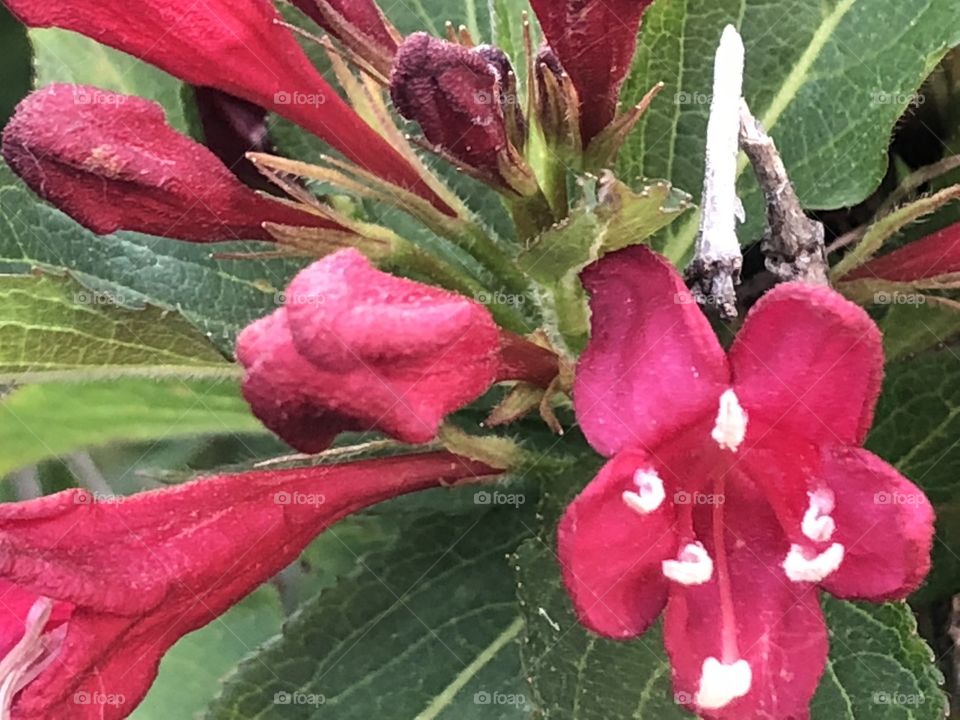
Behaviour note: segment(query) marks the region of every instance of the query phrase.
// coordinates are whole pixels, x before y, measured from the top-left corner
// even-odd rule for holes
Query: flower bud
[[[55,84],[33,93],[21,102],[2,136],[2,157],[32,190],[98,235],[123,229],[196,242],[235,240],[273,240],[262,224],[269,222],[283,225],[339,228],[335,222],[259,195],[239,181],[210,150],[177,132],[166,123],[162,109],[155,102],[79,85]]]
[[[581,148],[580,119],[579,99],[571,78],[563,69],[556,55],[549,46],[544,45],[538,53],[535,62],[535,110],[545,139],[554,151],[564,154],[579,155]]]
[[[469,48],[434,38],[424,33],[417,33],[407,38],[398,51],[391,77],[391,96],[400,115],[419,123],[428,141],[467,171],[503,191],[525,197],[538,193],[536,180],[515,144],[520,136],[522,117],[515,103],[505,112],[503,97],[513,72],[504,72],[510,63],[491,48]]]

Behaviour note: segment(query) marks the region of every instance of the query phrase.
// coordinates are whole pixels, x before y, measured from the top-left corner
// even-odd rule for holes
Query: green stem
[[[555,222],[554,213],[546,197],[541,190],[529,197],[521,198],[511,198],[506,201],[513,217],[518,239],[524,241],[537,237],[552,226]]]
[[[571,354],[577,356],[585,349],[589,336],[590,331],[588,306],[585,293],[578,277],[574,272],[550,288],[554,317],[555,326]]]

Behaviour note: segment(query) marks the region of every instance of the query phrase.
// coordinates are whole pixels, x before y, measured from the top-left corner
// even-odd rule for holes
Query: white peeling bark
[[[732,318],[737,315],[735,285],[739,284],[742,256],[736,232],[737,217],[742,214],[742,207],[736,193],[737,160],[739,150],[740,112],[744,67],[744,46],[736,27],[729,25],[724,30],[715,56],[713,93],[707,131],[705,169],[700,226],[695,257],[688,271],[695,294],[701,303],[716,306],[723,317]]]

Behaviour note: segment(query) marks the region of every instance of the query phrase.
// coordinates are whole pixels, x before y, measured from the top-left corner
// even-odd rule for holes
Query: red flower
[[[843,281],[876,279],[897,282],[912,282],[942,277],[960,272],[960,223],[949,226],[929,236],[869,261],[843,277]]]
[[[0,506],[0,680],[3,717],[12,702],[14,720],[114,720],[128,716],[142,699],[155,678],[160,658],[181,636],[207,624],[291,562],[316,535],[345,516],[398,495],[497,474],[499,470],[446,452],[356,462],[344,465],[218,476],[110,502],[98,501],[85,491],[71,490],[37,500]]]
[[[531,0],[547,41],[572,81],[579,97],[582,141],[584,147],[613,121],[616,115],[620,90],[632,64],[641,16],[653,0]]]
[[[498,329],[487,309],[473,300],[376,270],[357,250],[345,249],[312,264],[293,280],[287,290],[284,307],[248,327],[238,338],[237,357],[247,370],[243,393],[259,419],[292,446],[307,453],[325,449],[339,432],[378,429],[406,442],[421,443],[433,440],[444,417],[479,397],[498,379],[522,379],[546,386],[558,371],[555,355]]]
[[[338,228],[335,223],[261,196],[240,182],[210,150],[168,127],[160,105],[140,98],[108,92],[86,86],[55,84],[33,93],[21,102],[3,134],[3,157],[34,191],[60,208],[78,222],[101,235],[121,229],[199,242],[245,239],[273,240],[262,225],[265,221],[287,225]]]
[[[526,195],[536,192],[538,186],[516,145],[523,122],[516,99],[514,79],[509,61],[502,52],[489,46],[470,48],[434,38],[425,33],[415,33],[404,41],[395,59],[390,84],[391,96],[398,112],[404,117],[419,123],[428,141],[489,183],[504,190]]]
[[[279,24],[280,17],[269,0],[101,0],[75,0],[68,3],[52,3],[45,0],[3,0],[16,16],[31,27],[55,27],[72,30],[142,59],[193,85],[213,87],[274,111],[318,135],[358,165],[433,202],[441,210],[449,211],[402,155],[370,127],[336,93],[312,65],[288,29]]]
[[[370,61],[374,67],[388,69],[390,61],[395,54],[401,40],[400,34],[386,18],[374,0],[293,0],[294,5],[306,14],[349,49]]]
[[[792,283],[777,286],[756,305],[726,356],[676,271],[659,255],[636,246],[607,257],[584,272],[584,283],[592,296],[593,338],[579,365],[573,394],[578,419],[591,445],[611,460],[568,509],[559,527],[559,550],[566,582],[582,622],[601,635],[623,639],[643,633],[666,606],[665,635],[678,699],[703,717],[729,719],[804,717],[827,658],[827,635],[818,600],[818,587],[840,597],[879,601],[904,597],[919,585],[929,568],[934,514],[921,491],[880,459],[859,447],[870,426],[882,375],[881,336],[865,312],[829,289]]]

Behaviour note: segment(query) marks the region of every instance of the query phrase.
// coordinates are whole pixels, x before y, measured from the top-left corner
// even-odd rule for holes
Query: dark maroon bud
[[[399,49],[391,75],[391,96],[398,111],[405,118],[418,122],[428,141],[463,168],[501,190],[529,197],[539,191],[535,178],[512,140],[502,101],[503,87],[500,71],[485,59],[490,49],[473,49],[431,37],[424,33],[416,33],[405,40]]]

